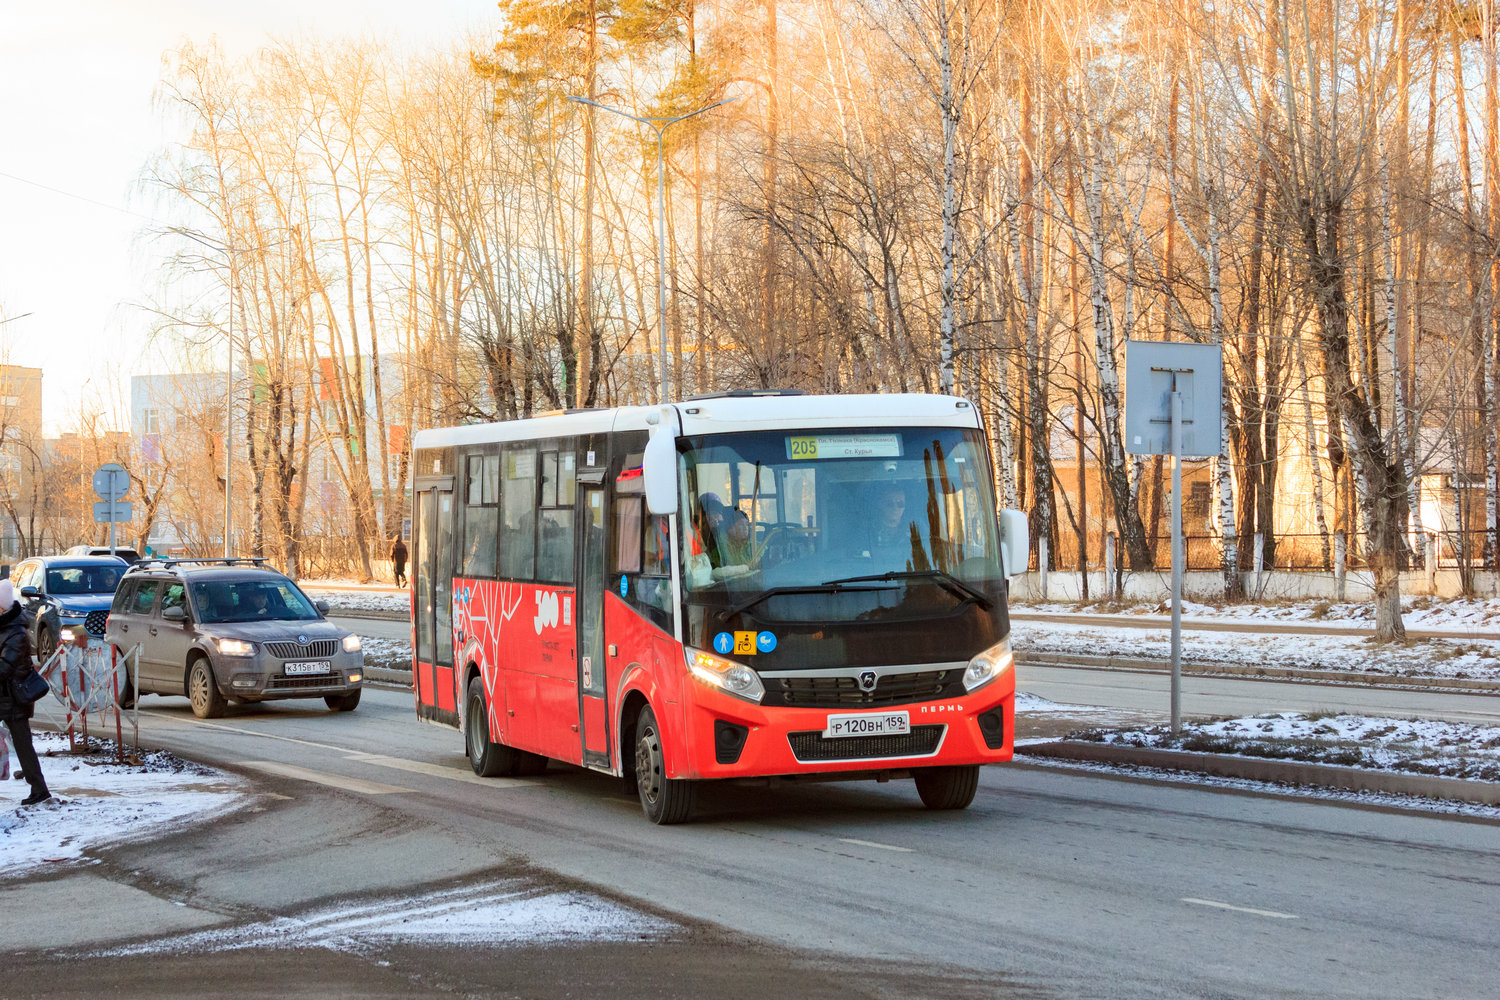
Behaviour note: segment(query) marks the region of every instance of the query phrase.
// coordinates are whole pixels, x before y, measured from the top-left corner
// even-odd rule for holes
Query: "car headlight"
[[[765,690],[758,675],[748,667],[713,654],[684,646],[685,661],[690,673],[701,682],[753,703],[759,703],[764,696]]]
[[[238,639],[222,638],[217,640],[217,645],[220,652],[225,655],[246,657],[254,655],[256,650],[254,643]]]
[[[345,652],[356,652],[361,650],[361,640],[359,636],[355,634],[351,634],[344,637],[342,641],[342,647]]]
[[[59,617],[67,619],[83,619],[87,617],[87,612],[81,611],[77,611],[64,608],[59,610]]]
[[[1014,667],[1014,657],[1007,637],[971,659],[964,673],[963,681],[966,691],[972,692],[986,685]]]

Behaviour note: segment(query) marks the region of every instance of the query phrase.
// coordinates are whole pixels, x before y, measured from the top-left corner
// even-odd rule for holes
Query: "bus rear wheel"
[[[466,749],[472,769],[477,776],[490,777],[512,774],[516,765],[515,752],[509,747],[491,740],[487,704],[482,680],[477,676],[471,679],[467,692],[465,722]]]
[[[643,707],[637,720],[635,750],[635,776],[638,795],[646,817],[655,824],[666,825],[682,823],[690,816],[697,788],[691,781],[666,777],[661,731],[650,705]]]
[[[977,792],[979,773],[979,765],[924,767],[915,772],[914,777],[917,790],[922,802],[927,808],[937,810],[959,810],[967,808],[972,802]]]

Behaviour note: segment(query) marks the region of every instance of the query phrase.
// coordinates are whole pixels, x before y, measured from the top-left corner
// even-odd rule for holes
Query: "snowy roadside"
[[[1324,600],[1272,601],[1212,604],[1183,600],[1182,612],[1184,623],[1212,622],[1269,624],[1282,623],[1313,625],[1331,630],[1369,628],[1374,626],[1374,608],[1371,602],[1337,602]],[[1423,596],[1404,595],[1402,599],[1403,621],[1408,629],[1439,631],[1488,631],[1500,638],[1500,599],[1439,599]],[[1170,614],[1170,608],[1165,602],[1040,602],[1012,601],[1013,611],[1053,614],[1102,614],[1124,616],[1160,616]]]
[[[1250,632],[1183,630],[1183,660],[1198,665],[1224,665],[1333,671],[1379,676],[1426,677],[1437,679],[1472,679],[1500,681],[1500,640],[1415,640],[1405,643],[1381,644],[1361,636],[1285,634]],[[1047,621],[1017,621],[1012,628],[1012,644],[1019,653],[1083,654],[1094,656],[1170,659],[1170,628],[1110,627]]]
[[[45,756],[67,750],[68,738],[56,732],[35,732],[34,741],[53,799],[37,806],[16,808],[30,790],[24,782],[15,780],[0,782],[0,857],[4,857],[0,880],[13,877],[41,863],[75,861],[87,850],[122,842],[154,838],[230,811],[249,799],[249,786],[239,777],[180,759],[165,751],[142,752],[143,766],[115,763],[115,744],[94,740],[95,751],[79,756]],[[18,774],[13,754],[10,768]]]

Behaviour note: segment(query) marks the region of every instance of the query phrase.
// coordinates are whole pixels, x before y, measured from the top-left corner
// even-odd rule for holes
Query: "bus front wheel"
[[[491,777],[512,774],[516,764],[515,753],[512,749],[491,739],[487,704],[482,680],[477,676],[471,679],[467,692],[465,725],[466,747],[472,770],[479,777]]]
[[[660,826],[685,822],[691,811],[695,794],[695,785],[689,780],[668,778],[666,774],[660,727],[651,708],[647,705],[643,707],[637,720],[635,750],[635,776],[638,795],[647,819]]]
[[[918,769],[914,775],[915,784],[922,802],[927,808],[937,810],[960,810],[968,807],[976,795],[979,777],[979,765],[930,767]]]

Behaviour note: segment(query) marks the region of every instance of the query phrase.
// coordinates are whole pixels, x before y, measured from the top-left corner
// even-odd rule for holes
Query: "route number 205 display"
[[[909,712],[902,711],[882,713],[837,714],[828,716],[823,734],[824,738],[906,735],[910,733]]]

